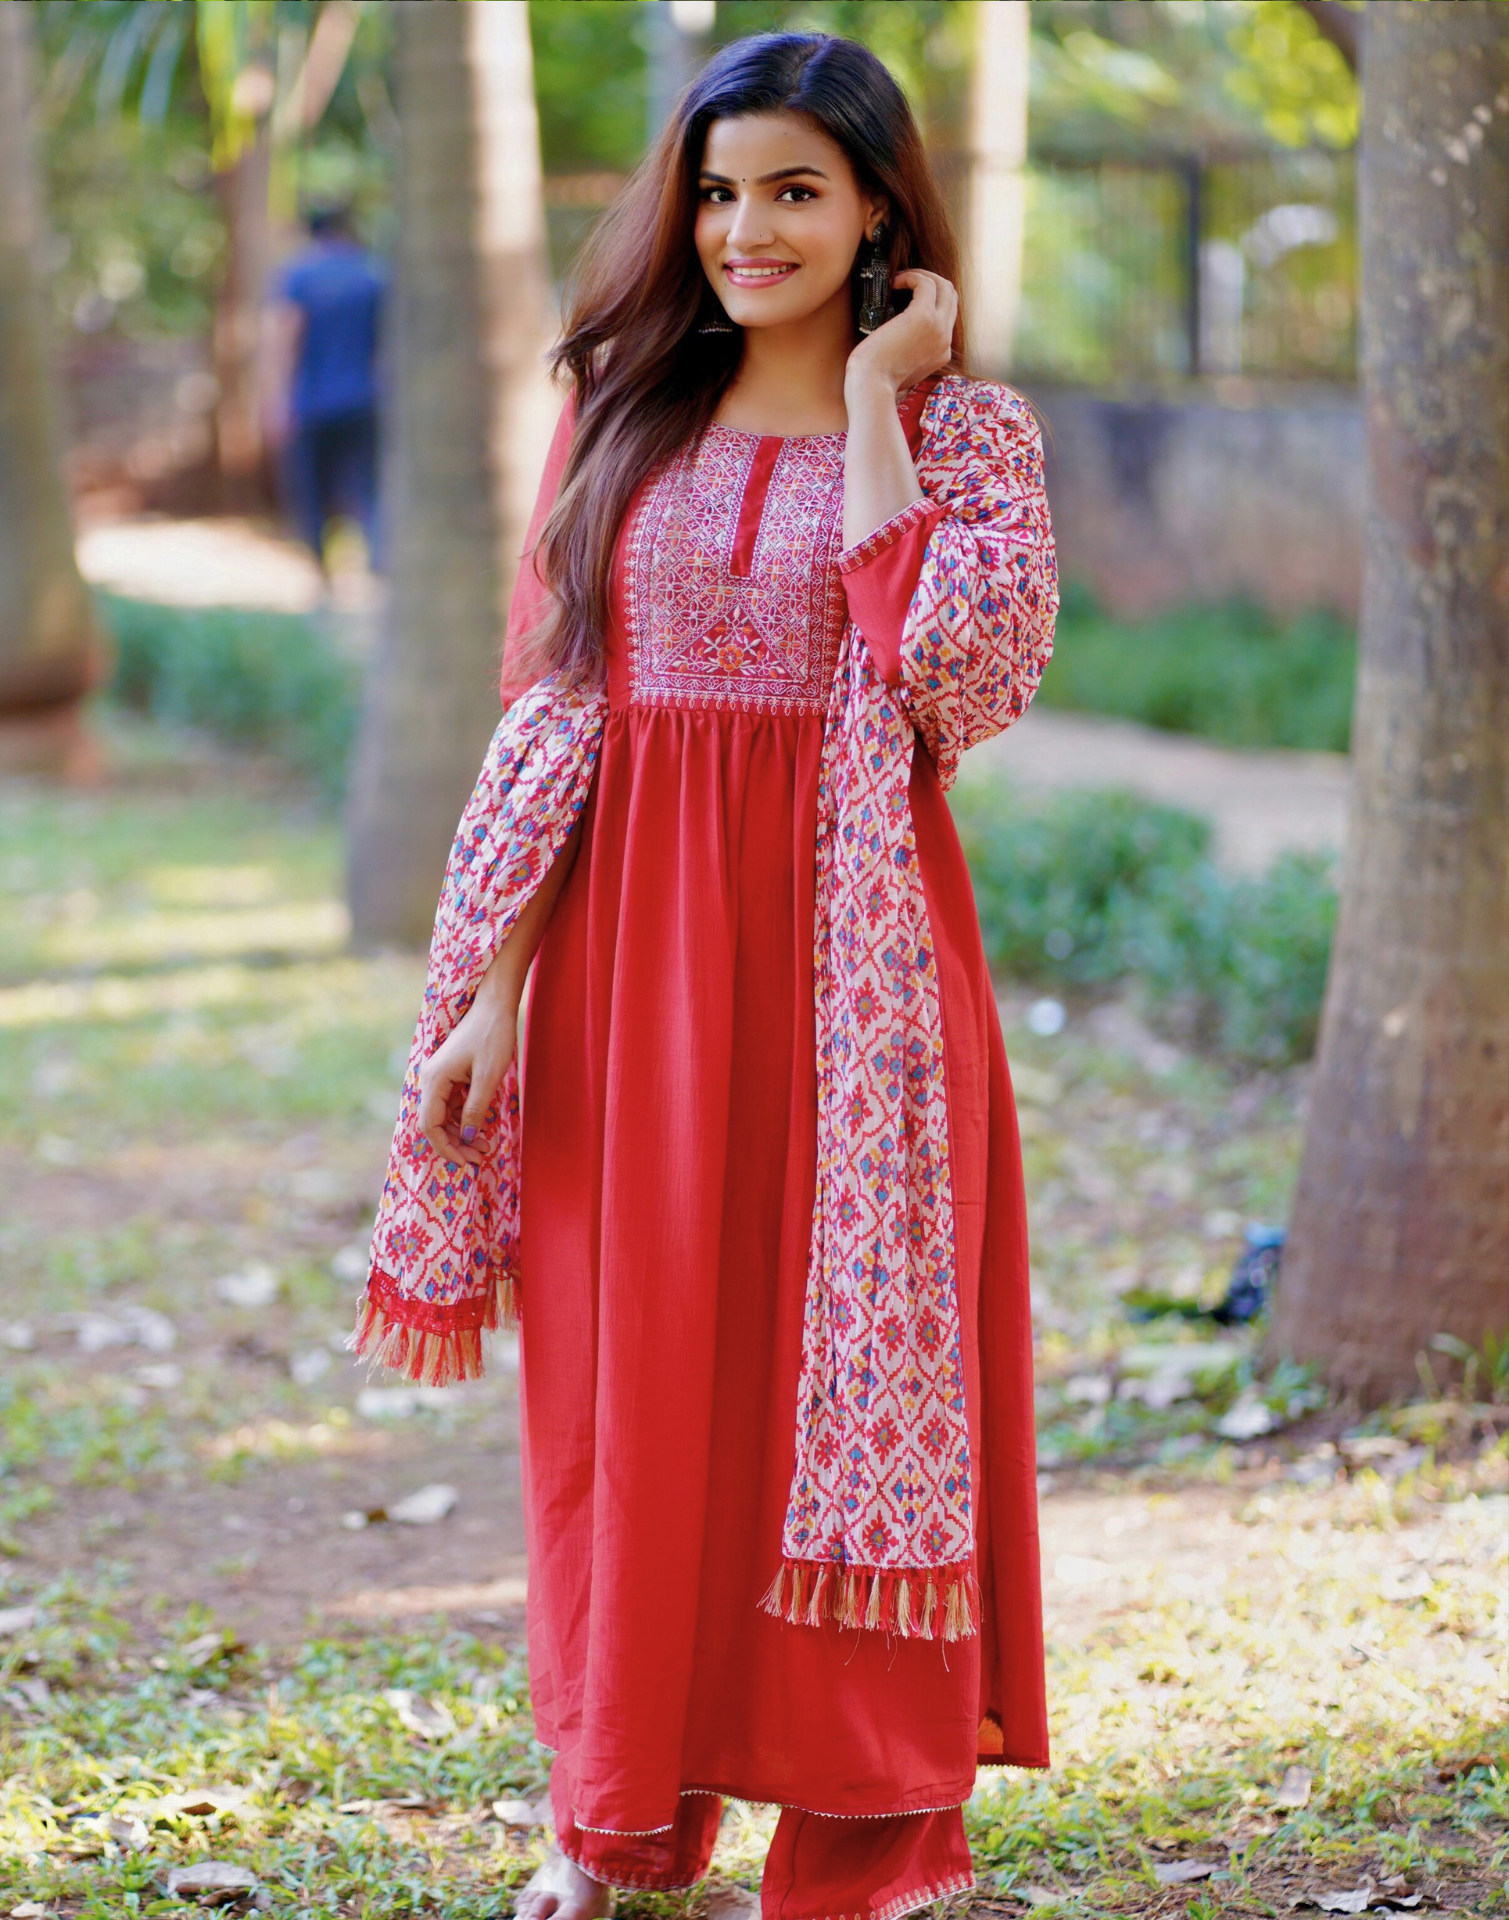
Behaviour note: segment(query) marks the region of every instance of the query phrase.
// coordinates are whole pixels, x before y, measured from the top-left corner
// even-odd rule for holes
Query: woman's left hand
[[[860,341],[850,353],[846,368],[846,384],[853,379],[881,381],[898,394],[945,366],[952,353],[953,332],[959,304],[956,288],[942,276],[923,269],[909,269],[894,275],[893,287],[911,290],[912,297],[907,307]]]

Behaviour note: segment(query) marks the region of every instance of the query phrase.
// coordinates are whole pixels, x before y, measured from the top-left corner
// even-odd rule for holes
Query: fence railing
[[[1036,160],[1029,171],[1022,308],[1013,370],[1025,376],[1095,385],[1216,375],[1350,381],[1356,369],[1356,231],[1352,155],[1307,151],[1223,160],[1184,158],[1126,161]]]
[[[1133,160],[1035,158],[1028,172],[1021,314],[1011,372],[1026,378],[1099,386],[1227,375],[1276,380],[1352,381],[1356,365],[1356,236],[1353,155],[1306,151],[1218,159],[1152,157]],[[560,273],[623,180],[616,174],[587,174],[546,179],[545,194],[553,258]]]

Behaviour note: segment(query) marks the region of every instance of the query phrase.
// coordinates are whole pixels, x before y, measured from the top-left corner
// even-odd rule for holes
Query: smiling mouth
[[[797,270],[796,263],[782,262],[764,263],[725,263],[723,270],[729,281],[735,286],[752,288],[772,285],[789,277]]]

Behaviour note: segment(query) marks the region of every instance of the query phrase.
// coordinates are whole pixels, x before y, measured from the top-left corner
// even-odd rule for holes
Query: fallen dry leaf
[[[100,1815],[79,1824],[74,1832],[91,1831],[104,1840],[113,1842],[125,1852],[137,1852],[145,1850],[150,1842],[148,1827],[138,1815],[117,1813]]]
[[[1308,1803],[1313,1783],[1313,1775],[1306,1767],[1296,1765],[1287,1768],[1282,1780],[1273,1797],[1274,1805],[1290,1808],[1301,1808]]]
[[[443,1483],[434,1483],[424,1486],[388,1508],[388,1518],[395,1523],[410,1525],[423,1525],[434,1524],[450,1513],[460,1499],[457,1487]]]
[[[1493,1767],[1500,1763],[1487,1753],[1477,1753],[1469,1755],[1452,1757],[1439,1762],[1437,1768],[1437,1780],[1446,1784],[1452,1783],[1473,1769],[1479,1767]]]
[[[1018,1890],[1023,1898],[1032,1906],[1060,1905],[1069,1897],[1065,1894],[1035,1883],[1029,1883]]]
[[[23,1606],[0,1609],[0,1637],[5,1637],[26,1631],[38,1624],[41,1610],[35,1606]]]
[[[1224,1869],[1226,1862],[1222,1860],[1184,1860],[1157,1864],[1153,1868],[1155,1878],[1160,1885],[1182,1884],[1208,1878],[1217,1871]]]
[[[548,1808],[538,1810],[532,1802],[518,1798],[511,1798],[494,1801],[491,1809],[494,1816],[501,1824],[513,1828],[529,1829],[547,1824]]]
[[[405,1728],[425,1739],[447,1739],[456,1732],[456,1724],[448,1709],[409,1689],[388,1689],[384,1696]]]
[[[149,1823],[181,1817],[206,1817],[214,1814],[241,1810],[245,1799],[244,1793],[207,1789],[192,1789],[180,1794],[169,1795],[150,1801],[138,1801],[120,1811],[138,1814]]]
[[[258,1309],[268,1306],[277,1298],[280,1282],[276,1270],[264,1262],[252,1262],[239,1271],[222,1276],[213,1283],[213,1290],[222,1301],[239,1308]]]
[[[49,1916],[53,1910],[43,1905],[29,1900],[10,1910],[10,1920],[44,1920],[44,1916]]]
[[[1371,1882],[1366,1881],[1356,1889],[1345,1891],[1314,1891],[1307,1889],[1301,1894],[1292,1898],[1289,1904],[1291,1908],[1312,1907],[1324,1912],[1355,1915],[1364,1912],[1373,1904],[1374,1890]]]
[[[741,1887],[723,1886],[714,1890],[705,1900],[704,1911],[708,1920],[754,1920],[761,1910],[761,1900],[758,1894]]]
[[[214,1658],[227,1657],[242,1650],[242,1642],[229,1638],[219,1629],[205,1632],[185,1644],[180,1650],[181,1657],[191,1666],[205,1665]]]
[[[170,1896],[209,1896],[201,1900],[201,1904],[217,1905],[258,1889],[257,1877],[250,1870],[214,1860],[208,1860],[170,1869],[163,1877],[163,1886]]]

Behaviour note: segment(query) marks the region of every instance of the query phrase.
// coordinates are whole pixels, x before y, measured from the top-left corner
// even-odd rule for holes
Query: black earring
[[[724,308],[715,300],[695,329],[698,334],[704,336],[730,336],[738,330],[728,318]]]
[[[885,229],[882,225],[867,242],[870,251],[862,264],[859,277],[859,313],[857,323],[858,330],[863,336],[872,333],[890,317],[890,273],[884,250]]]

